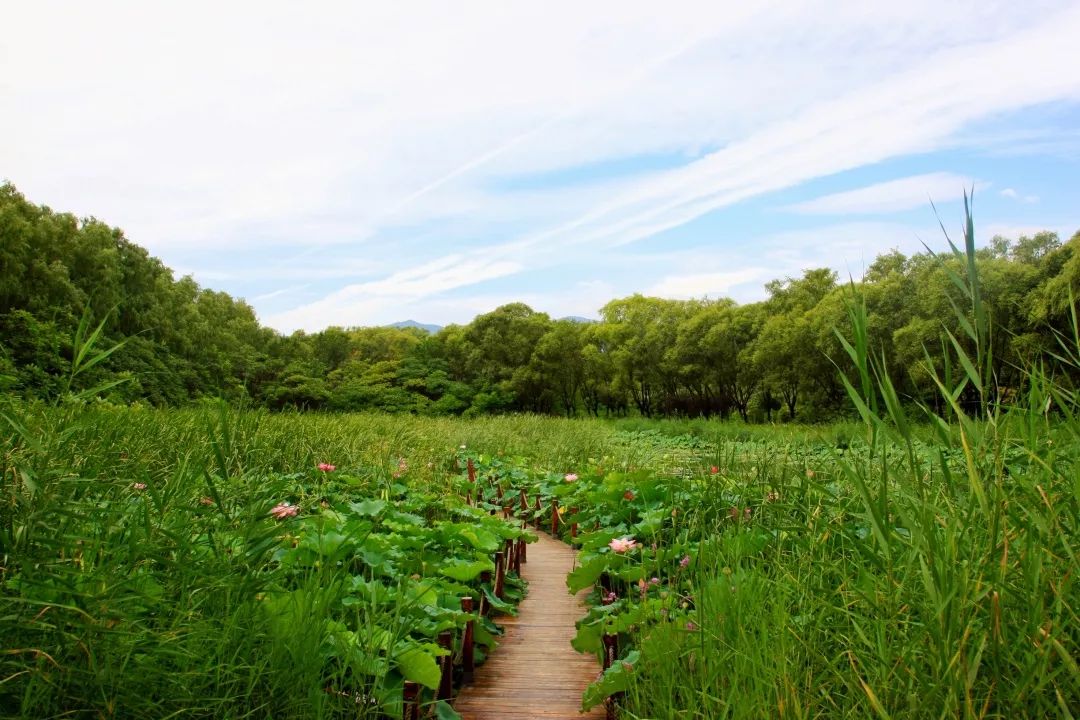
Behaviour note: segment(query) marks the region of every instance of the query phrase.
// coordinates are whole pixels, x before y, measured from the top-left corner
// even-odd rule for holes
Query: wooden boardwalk
[[[579,712],[583,690],[601,672],[594,656],[578,654],[569,644],[575,633],[575,621],[584,614],[583,592],[576,596],[569,595],[566,585],[566,575],[573,569],[575,550],[543,533],[538,533],[540,542],[528,545],[527,561],[522,567],[522,575],[529,583],[529,591],[516,617],[502,617],[497,620],[506,630],[497,647],[484,665],[477,668],[475,682],[465,686],[454,703],[455,709],[467,720],[526,720],[531,718],[602,719],[606,716],[601,705],[584,714]]]

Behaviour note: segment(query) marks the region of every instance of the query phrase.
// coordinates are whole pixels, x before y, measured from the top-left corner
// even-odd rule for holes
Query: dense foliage
[[[1025,396],[991,403],[985,373],[991,340],[974,275],[957,275],[957,286],[970,303],[966,329],[973,353],[954,347],[965,371],[958,377],[933,374],[943,410],[924,405],[913,417],[899,401],[881,358],[872,356],[864,343],[868,320],[860,307],[851,308],[852,338],[844,344],[858,370],[845,390],[863,422],[862,436],[833,443],[719,438],[715,445],[639,433],[629,441],[638,446],[660,442],[666,462],[634,467],[599,459],[564,475],[549,468],[508,468],[494,459],[487,471],[540,500],[537,518],[552,517],[551,530],[581,547],[578,564],[566,580],[571,592],[591,589],[592,607],[579,622],[574,648],[609,658],[609,666],[583,696],[583,707],[617,701],[623,718],[896,717],[1070,717],[1080,701],[1078,573],[1080,514],[1080,406],[1075,389],[1056,380],[1080,368],[1080,325],[1073,315],[1071,333],[1024,378]],[[959,399],[966,387],[982,399],[968,411]]]
[[[844,304],[851,288],[828,269],[810,269],[801,277],[769,282],[767,301],[739,306],[729,300],[676,301],[637,295],[608,302],[596,323],[553,318],[516,303],[431,335],[416,328],[339,328],[283,336],[260,325],[250,306],[225,294],[201,288],[189,277],[175,279],[169,269],[114,228],[94,219],[82,220],[31,204],[9,184],[0,186],[0,387],[27,398],[51,399],[68,392],[122,380],[102,394],[111,401],[177,405],[212,396],[273,409],[376,410],[436,415],[521,411],[566,415],[741,416],[744,420],[823,419],[847,411],[843,385],[832,363],[846,357],[833,328],[849,328]],[[1080,292],[1080,232],[1064,244],[1051,232],[1011,241],[998,237],[975,254],[986,311],[995,331],[987,350],[996,398],[1022,392],[1022,369],[1055,343],[1055,333],[1066,329],[1070,297]],[[857,287],[867,306],[869,344],[891,358],[887,370],[902,400],[937,402],[926,353],[940,372],[960,373],[959,360],[949,360],[947,333],[963,337],[954,307],[962,298],[951,274],[964,262],[957,257],[892,252],[876,258]],[[76,327],[83,318],[102,326],[103,338],[123,348],[72,382],[67,375]],[[961,401],[976,402],[969,388]]]
[[[848,333],[834,336],[852,371],[834,370],[859,424],[758,427],[699,419],[662,422],[633,418],[618,425],[646,424],[646,431],[626,432],[613,423],[518,414],[474,419],[274,412],[263,409],[122,407],[93,401],[109,384],[79,387],[116,355],[83,314],[53,404],[0,396],[0,711],[16,717],[401,717],[405,681],[420,683],[424,704],[442,719],[455,716],[434,694],[470,621],[482,650],[496,643],[498,628],[460,602],[466,596],[507,612],[524,589],[514,577],[501,597],[490,553],[530,534],[497,512],[512,509],[580,545],[579,563],[566,579],[570,590],[593,589],[573,645],[613,661],[584,694],[583,706],[616,701],[622,718],[895,717],[1069,717],[1080,700],[1080,542],[1080,406],[1072,379],[1080,368],[1080,319],[1070,310],[1064,332],[1025,369],[998,367],[1001,347],[967,216],[964,245],[942,269],[955,292],[941,356],[920,366],[937,394],[917,407],[902,402],[887,359],[872,346],[870,300],[845,304]],[[681,426],[707,430],[706,437],[665,435]]]
[[[426,705],[439,685],[440,632],[451,631],[459,645],[463,625],[473,619],[477,662],[497,643],[499,630],[481,609],[511,612],[524,593],[521,581],[508,574],[502,600],[494,595],[492,554],[513,538],[532,539],[520,527],[465,501],[467,478],[453,469],[459,449],[447,437],[514,448],[537,428],[511,420],[401,422],[388,416],[352,416],[346,420],[210,408],[162,411],[68,404],[60,408],[0,407],[0,717],[150,717],[401,718],[404,680],[421,684]],[[545,431],[555,448],[572,441],[579,454],[602,433],[551,427]],[[472,614],[461,611],[464,596],[475,599]],[[456,717],[444,706],[438,717]]]

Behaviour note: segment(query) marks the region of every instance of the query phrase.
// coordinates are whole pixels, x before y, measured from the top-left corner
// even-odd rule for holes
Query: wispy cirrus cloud
[[[952,173],[938,172],[907,177],[871,185],[853,190],[835,193],[792,205],[785,209],[800,213],[826,215],[878,214],[895,212],[926,206],[931,202],[939,202],[957,199],[966,191],[985,188],[986,183]]]
[[[761,267],[749,267],[729,272],[690,273],[690,274],[665,276],[658,282],[646,290],[646,294],[662,297],[687,299],[692,298],[730,296],[733,288],[752,282],[763,282],[770,279],[770,271]]]
[[[384,311],[388,305],[396,311],[402,310],[424,299],[448,291],[515,274],[522,270],[522,264],[509,260],[452,254],[420,266],[399,271],[383,279],[349,285],[318,300],[268,317],[266,321],[274,327],[295,328],[357,325],[355,318],[367,316],[374,312]]]
[[[1013,188],[1005,188],[999,192],[999,196],[1012,200],[1028,204],[1038,203],[1039,197],[1035,195],[1022,195]]]

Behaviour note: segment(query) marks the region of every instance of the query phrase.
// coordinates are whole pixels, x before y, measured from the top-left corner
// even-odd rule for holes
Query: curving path
[[[582,599],[587,590],[574,597],[566,589],[566,576],[574,568],[575,550],[543,533],[538,533],[539,542],[528,545],[527,561],[522,567],[522,575],[529,583],[529,593],[520,605],[517,617],[502,617],[497,621],[506,629],[497,648],[483,665],[477,668],[475,682],[464,687],[454,703],[455,709],[467,720],[526,720],[532,718],[603,719],[606,713],[601,705],[582,715],[579,711],[582,691],[601,671],[593,656],[578,654],[569,644],[575,632],[575,621],[586,612]]]

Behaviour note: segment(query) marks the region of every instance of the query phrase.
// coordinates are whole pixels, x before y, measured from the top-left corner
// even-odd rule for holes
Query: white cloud
[[[754,282],[763,282],[769,279],[768,271],[759,267],[750,267],[730,272],[716,272],[666,276],[657,283],[646,290],[644,294],[662,297],[687,299],[708,296],[713,298],[729,296],[733,287]]]
[[[938,204],[962,198],[964,192],[985,187],[985,183],[978,183],[972,178],[945,172],[940,172],[907,177],[880,183],[853,190],[832,194],[790,206],[788,210],[808,214],[831,214],[836,215],[889,213],[920,207],[929,208],[931,201]]]
[[[484,258],[479,256],[450,255],[418,267],[400,271],[384,279],[349,285],[317,301],[265,318],[268,324],[281,330],[318,328],[334,325],[348,326],[373,323],[372,317],[386,317],[385,310],[403,308],[421,299],[454,289],[517,273],[522,269],[521,265],[511,261]]]
[[[1047,231],[1057,233],[1060,239],[1064,242],[1080,229],[1077,225],[1070,225],[1058,222],[1050,222],[1040,225],[1010,223],[1006,222],[993,222],[983,225],[976,225],[976,233],[980,240],[986,241],[996,236],[1001,236],[1012,240],[1016,240],[1024,236],[1031,237],[1040,232]]]
[[[999,195],[1006,198],[1028,204],[1033,204],[1039,202],[1039,197],[1035,195],[1022,195],[1012,188],[1006,188],[1000,192]]]
[[[557,229],[556,233],[573,230],[575,237],[624,244],[685,223],[708,212],[769,191],[789,187],[810,179],[914,152],[925,152],[947,144],[952,134],[969,122],[985,115],[1064,97],[1080,98],[1080,68],[1059,74],[1042,72],[1044,68],[1069,64],[1070,37],[1080,32],[1079,5],[1037,27],[998,43],[981,43],[949,49],[889,79],[831,101],[818,103],[795,117],[770,126],[682,168],[662,173],[631,192]]]
[[[307,284],[302,284],[279,289],[271,292],[262,294],[251,298],[251,302],[260,302],[300,292],[307,289],[310,286]]]

